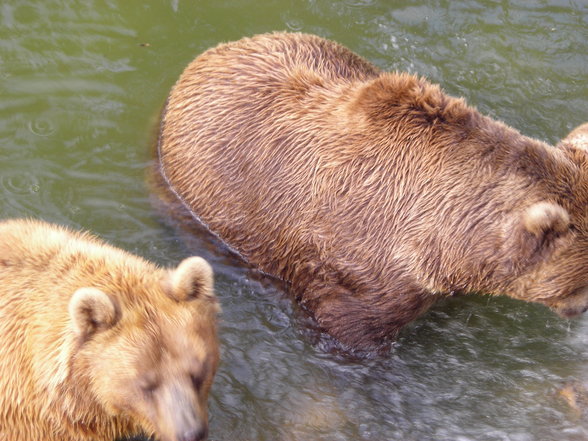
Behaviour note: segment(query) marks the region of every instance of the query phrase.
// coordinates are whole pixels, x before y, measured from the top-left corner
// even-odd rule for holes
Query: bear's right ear
[[[182,301],[199,298],[207,298],[211,300],[216,300],[213,288],[213,270],[206,260],[200,257],[191,257],[183,260],[176,269],[171,272],[169,282],[169,295],[174,299],[178,301]]]
[[[99,331],[112,327],[116,322],[118,317],[116,303],[105,293],[97,288],[85,287],[79,289],[74,293],[69,302],[69,312],[75,332],[79,337],[86,338]]]
[[[585,123],[577,127],[564,138],[558,145],[558,147],[566,146],[566,145],[576,149],[581,150],[588,153],[588,123]]]

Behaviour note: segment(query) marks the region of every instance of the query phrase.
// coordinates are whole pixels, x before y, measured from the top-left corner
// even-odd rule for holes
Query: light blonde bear
[[[216,322],[219,307],[214,294],[212,270],[206,261],[198,257],[187,258],[175,269],[162,269],[138,257],[108,245],[87,233],[72,232],[64,228],[37,221],[25,220],[10,220],[0,223],[0,439],[14,441],[111,441],[118,437],[142,434],[164,441],[201,441],[207,436],[207,397],[219,359]]]

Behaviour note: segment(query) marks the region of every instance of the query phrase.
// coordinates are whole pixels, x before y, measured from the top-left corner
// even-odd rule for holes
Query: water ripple
[[[4,171],[2,175],[0,175],[0,192],[6,192],[11,195],[17,196],[24,195],[28,195],[39,191],[39,181],[38,176],[30,172],[19,170],[14,170],[12,173]]]
[[[29,122],[28,126],[30,131],[36,135],[44,137],[49,136],[55,132],[56,126],[54,122],[49,119],[43,118],[39,118]]]

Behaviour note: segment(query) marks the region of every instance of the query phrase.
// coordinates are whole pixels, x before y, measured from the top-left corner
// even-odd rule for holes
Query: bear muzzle
[[[202,441],[206,439],[208,435],[208,429],[206,425],[200,425],[200,427],[194,428],[183,433],[178,435],[177,438],[178,441]]]
[[[564,318],[572,318],[582,314],[588,310],[588,286],[584,286],[568,296],[558,301],[553,305],[551,307],[557,314]]]
[[[156,438],[162,441],[202,441],[207,438],[208,432],[207,413],[205,407],[205,403],[200,403],[196,392],[189,385],[179,382],[174,384],[169,385],[156,393],[159,409],[158,416],[158,420],[153,422],[156,429]]]

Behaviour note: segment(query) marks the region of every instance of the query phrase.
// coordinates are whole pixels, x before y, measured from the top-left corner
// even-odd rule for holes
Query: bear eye
[[[149,376],[144,378],[143,378],[140,384],[140,388],[145,394],[150,395],[158,388],[159,384],[157,380],[157,378]]]
[[[203,377],[200,373],[198,374],[191,374],[190,377],[193,387],[196,390],[200,390],[201,386],[202,388],[203,381]]]

